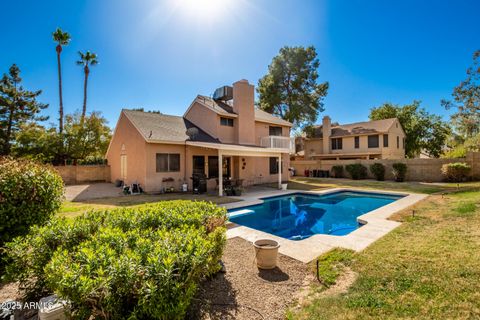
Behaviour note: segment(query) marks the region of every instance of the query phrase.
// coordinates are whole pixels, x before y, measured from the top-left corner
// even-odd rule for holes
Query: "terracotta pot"
[[[272,269],[276,267],[277,263],[278,250],[280,246],[277,241],[269,239],[260,239],[255,241],[253,245],[254,247],[256,260],[258,268],[263,269]]]

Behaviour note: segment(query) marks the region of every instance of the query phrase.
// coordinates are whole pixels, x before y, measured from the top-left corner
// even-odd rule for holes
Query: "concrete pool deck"
[[[348,191],[367,192],[390,195],[402,195],[404,197],[389,204],[359,216],[357,219],[363,226],[344,236],[338,236],[322,234],[316,234],[306,239],[296,241],[283,238],[278,236],[237,224],[229,223],[227,227],[227,239],[239,237],[251,242],[266,238],[276,240],[280,245],[279,252],[302,262],[307,263],[313,260],[322,254],[336,247],[351,249],[355,251],[361,251],[400,225],[400,222],[388,220],[391,215],[407,208],[426,198],[429,195],[423,194],[400,192],[391,192],[380,190],[363,190],[352,188],[336,188],[332,189],[315,191],[293,190],[281,191],[283,190],[266,191],[247,195],[243,197],[235,197],[244,201],[221,205],[228,209],[234,209],[263,203],[262,198],[298,193],[322,195],[342,191]]]

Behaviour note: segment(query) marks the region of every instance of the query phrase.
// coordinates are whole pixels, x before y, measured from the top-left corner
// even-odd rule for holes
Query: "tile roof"
[[[229,104],[221,101],[215,100],[209,97],[198,95],[196,100],[204,105],[208,108],[220,115],[223,115],[231,117],[237,117],[238,115],[233,111],[233,107]],[[292,126],[291,123],[265,111],[255,108],[255,119],[256,121],[269,123],[286,126]]]
[[[387,132],[394,122],[395,122],[396,118],[392,118],[388,119],[361,122],[341,125],[332,125],[331,132],[331,137],[340,137],[354,135],[364,135],[382,133]],[[313,135],[312,138],[323,138],[322,125],[314,127]]]
[[[255,111],[255,120],[261,122],[271,123],[286,126],[292,126],[292,123],[289,122],[271,114],[262,110],[256,108]]]
[[[189,121],[180,116],[175,116],[156,113],[124,109],[122,111],[147,141],[164,141],[175,142],[196,141],[216,143],[219,143],[219,140],[214,138],[199,128]],[[195,134],[192,138],[187,135],[187,130],[193,131]]]

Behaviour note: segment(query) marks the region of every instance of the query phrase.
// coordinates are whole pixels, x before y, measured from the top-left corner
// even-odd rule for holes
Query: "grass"
[[[339,188],[350,187],[371,190],[371,189],[388,190],[409,192],[431,194],[441,192],[453,192],[458,190],[480,188],[480,182],[452,183],[436,183],[414,182],[401,182],[387,181],[365,180],[336,179],[332,178],[311,178],[297,177],[290,180],[288,187],[290,189],[307,190],[318,190],[328,188]]]
[[[346,266],[349,266],[352,262],[354,254],[352,250],[343,249],[339,248],[335,248],[319,257],[318,259],[318,268],[314,262],[313,267],[317,277],[326,288],[336,283],[338,278]]]
[[[479,183],[461,184],[457,190],[457,184],[448,184],[435,186],[406,183],[391,186],[388,182],[378,182],[368,181],[364,187],[369,188],[401,190],[433,193],[438,192],[415,206],[415,217],[411,215],[411,208],[395,214],[392,219],[402,221],[402,225],[361,252],[352,254],[347,261],[351,269],[358,274],[358,278],[349,289],[347,293],[334,295],[318,295],[300,308],[294,308],[288,312],[288,319],[476,319],[480,318],[480,190]],[[335,252],[321,258],[324,277],[335,280],[338,276],[339,253]],[[323,181],[294,181],[314,188],[328,184]],[[338,186],[353,186],[366,181],[339,181]]]
[[[188,200],[209,201],[218,204],[233,202],[237,201],[235,199],[204,194],[196,195],[190,194],[170,193],[172,194],[150,195],[145,194],[139,195],[122,196],[87,200],[79,202],[65,201],[62,206],[58,214],[69,218],[73,218],[80,215],[89,210],[114,208],[123,207],[131,207],[140,206],[147,203],[152,203],[171,200]]]

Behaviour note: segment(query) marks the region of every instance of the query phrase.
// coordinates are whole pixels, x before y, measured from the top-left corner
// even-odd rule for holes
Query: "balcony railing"
[[[294,138],[287,137],[283,136],[264,136],[266,137],[261,137],[260,142],[261,147],[280,149],[285,149],[289,151],[290,152],[294,152],[295,150]]]

